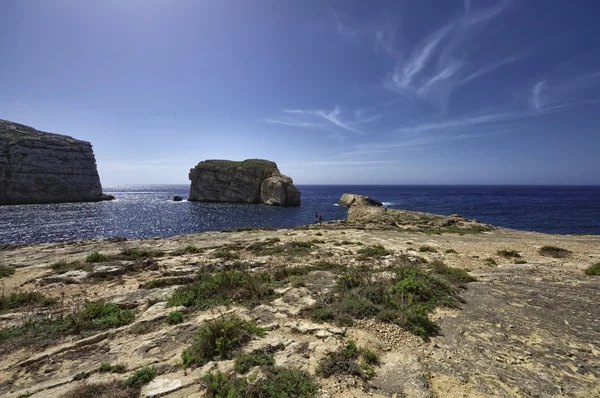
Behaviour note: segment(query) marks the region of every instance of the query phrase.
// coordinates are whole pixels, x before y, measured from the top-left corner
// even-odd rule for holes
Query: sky
[[[189,183],[188,170],[204,159],[270,159],[299,184],[600,184],[600,2],[581,0],[411,0],[375,1],[277,0],[1,0],[0,9],[0,117],[45,131],[69,135],[92,143],[103,185]]]

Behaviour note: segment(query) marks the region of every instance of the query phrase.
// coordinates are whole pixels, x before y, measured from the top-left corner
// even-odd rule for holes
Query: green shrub
[[[567,257],[572,254],[572,252],[566,249],[561,248],[553,246],[549,246],[547,245],[540,248],[539,253],[539,254],[543,256],[547,256],[555,258],[562,258]]]
[[[169,325],[173,325],[183,323],[184,319],[183,313],[179,311],[171,311],[167,316],[167,322]]]
[[[490,257],[489,257],[484,260],[488,265],[497,265],[497,264],[496,260]]]
[[[113,379],[112,381],[99,383],[91,383],[85,382],[79,385],[68,392],[60,396],[60,398],[109,398],[107,397],[116,398],[138,398],[140,395],[140,387],[130,388],[123,383]]]
[[[362,355],[365,362],[370,365],[376,366],[380,364],[380,357],[378,352],[374,350],[367,349],[362,351]]]
[[[229,250],[217,250],[211,255],[216,258],[220,258],[226,260],[231,260],[238,259],[240,258],[239,254],[236,253]]]
[[[282,344],[274,347],[270,346],[260,350],[256,350],[250,353],[241,355],[236,358],[234,368],[235,371],[241,374],[247,373],[252,367],[259,366],[271,366],[275,364],[274,353],[278,350],[284,348]]]
[[[354,341],[349,341],[342,349],[329,353],[319,361],[318,367],[316,373],[321,376],[326,378],[335,375],[349,375],[356,376],[363,379],[366,379],[366,375],[364,371],[357,361],[359,355],[359,351]]]
[[[267,237],[266,242],[271,243],[276,243],[281,241],[282,240],[278,237],[270,237],[272,238],[268,238]]]
[[[125,259],[131,260],[148,259],[146,258],[162,257],[165,253],[162,251],[158,251],[146,249],[128,248],[130,249],[124,249],[120,252],[119,257]]]
[[[600,275],[600,263],[597,263],[590,266],[585,270],[585,274],[590,275]]]
[[[24,307],[43,306],[49,306],[55,304],[56,300],[46,296],[38,292],[21,292],[19,291],[6,294],[2,291],[0,294],[0,312],[13,310]]]
[[[75,328],[79,330],[100,330],[123,326],[130,323],[134,319],[134,315],[133,311],[120,309],[116,304],[101,301],[97,302],[91,302],[86,304],[82,311],[79,312],[74,320]]]
[[[142,285],[143,288],[148,289],[161,288],[170,286],[181,285],[192,283],[197,279],[193,277],[183,276],[178,277],[167,278],[157,279],[153,279],[149,281]]]
[[[3,278],[5,278],[11,276],[15,273],[15,268],[10,266],[0,265],[0,279]]]
[[[92,263],[103,262],[108,261],[108,257],[106,255],[102,254],[97,251],[91,253],[87,256],[85,261],[88,263]]]
[[[218,305],[223,305],[231,303],[240,303],[252,306],[274,297],[275,293],[270,285],[271,279],[267,273],[234,270],[221,270],[212,272],[208,270],[201,271],[196,282],[178,288],[168,300],[169,306],[178,306],[195,307],[203,309]]]
[[[419,252],[426,252],[437,253],[437,249],[435,247],[429,246],[422,246],[419,248]]]
[[[194,254],[203,253],[204,249],[199,248],[193,245],[188,245],[183,248],[179,249],[176,250],[171,253],[173,256],[178,256],[188,254]]]
[[[215,357],[222,359],[227,359],[232,352],[240,348],[251,340],[253,336],[261,336],[265,334],[264,329],[258,327],[254,321],[247,321],[234,314],[235,315],[226,315],[213,320],[208,321],[197,330],[192,345],[182,353],[183,362],[186,367],[192,365],[201,366]]]
[[[380,245],[376,245],[372,246],[367,246],[363,248],[360,248],[357,252],[360,256],[360,258],[368,258],[372,257],[377,258],[375,257],[380,257],[392,254],[392,252],[384,247]]]
[[[470,275],[466,270],[458,268],[450,267],[443,263],[442,261],[437,260],[430,263],[430,265],[434,273],[443,276],[453,284],[458,285],[465,283],[476,281],[476,278]]]
[[[120,364],[112,365],[108,363],[103,362],[99,368],[99,372],[104,373],[124,373],[128,370],[124,364]]]
[[[447,254],[457,254],[457,251],[453,249],[448,249],[444,252]]]
[[[520,258],[521,256],[518,251],[514,250],[504,249],[497,251],[497,254],[505,258]]]
[[[56,273],[61,274],[73,270],[77,270],[82,269],[84,268],[83,264],[82,264],[78,262],[68,262],[65,260],[61,260],[59,261],[51,264],[50,266]]]
[[[153,380],[156,376],[156,372],[153,368],[149,367],[144,368],[140,369],[133,375],[126,380],[125,383],[126,386],[131,388],[140,387],[148,383]]]
[[[251,384],[243,377],[232,375],[227,375],[220,372],[206,374],[203,379],[206,385],[206,396],[209,398],[265,398],[289,398],[293,397],[302,398],[311,398],[316,396],[318,388],[308,373],[300,370],[269,366],[264,368],[261,379],[255,383]]]

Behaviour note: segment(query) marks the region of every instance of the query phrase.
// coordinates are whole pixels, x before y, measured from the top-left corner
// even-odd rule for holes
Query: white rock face
[[[103,200],[102,189],[91,144],[89,142],[77,140],[67,136],[42,132],[27,126],[0,119],[0,205],[44,203],[79,202]]]
[[[191,182],[189,201],[239,203],[263,203],[268,205],[287,206],[300,206],[300,191],[294,186],[291,178],[281,174],[274,162],[258,159],[249,159],[244,161],[212,160],[203,161],[190,171],[189,177]]]

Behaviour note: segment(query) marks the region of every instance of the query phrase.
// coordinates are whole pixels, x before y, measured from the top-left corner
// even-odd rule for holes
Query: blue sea
[[[347,209],[336,205],[340,196],[346,192],[368,195],[381,201],[390,208],[429,212],[447,215],[457,213],[467,218],[508,228],[549,233],[570,234],[600,234],[600,187],[534,186],[321,186],[299,185],[302,195],[302,205],[298,207],[271,207],[262,205],[179,202],[171,201],[174,195],[188,196],[189,185],[132,185],[105,187],[104,192],[115,196],[116,200],[108,202],[65,204],[0,206],[0,243],[37,243],[119,236],[130,238],[166,237],[180,234],[228,229],[245,226],[290,227],[312,223],[316,212],[322,213],[325,220],[346,219]]]

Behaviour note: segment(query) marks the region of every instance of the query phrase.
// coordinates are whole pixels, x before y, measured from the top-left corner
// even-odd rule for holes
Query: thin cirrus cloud
[[[539,113],[545,113],[557,111],[578,105],[593,104],[600,102],[595,95],[600,93],[600,70],[593,70],[574,76],[542,80],[534,84],[531,90],[530,102],[532,107]]]
[[[332,111],[321,110],[284,109],[282,112],[288,115],[277,118],[269,118],[263,119],[264,122],[272,124],[281,124],[303,128],[319,128],[336,129],[357,134],[363,134],[357,126],[369,123],[381,117],[381,115],[368,115],[366,110],[356,110],[353,117],[344,117],[342,109],[336,105]]]

